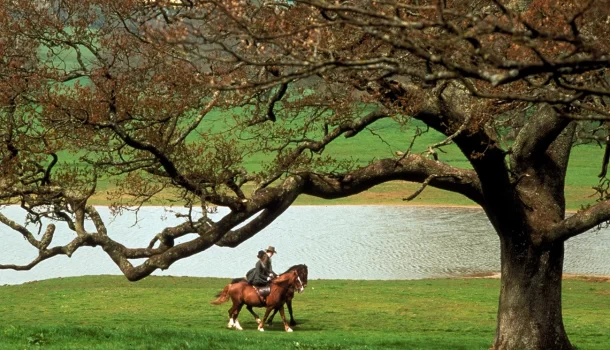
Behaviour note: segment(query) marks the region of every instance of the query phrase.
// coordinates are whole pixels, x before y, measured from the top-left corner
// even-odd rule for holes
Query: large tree
[[[28,265],[4,265],[0,268],[29,269],[52,256],[69,255],[82,246],[100,246],[130,280],[137,280],[214,245],[234,247],[262,230],[303,194],[330,199],[353,195],[390,180],[422,183],[411,199],[428,185],[462,194],[482,207],[500,238],[502,278],[494,349],[572,349],[562,323],[561,284],[565,241],[610,219],[610,203],[602,185],[598,201],[572,215],[566,216],[564,183],[572,146],[583,141],[607,142],[608,55],[607,24],[610,12],[603,2],[503,1],[246,1],[47,1],[20,3],[0,0],[1,118],[0,129],[3,137],[0,199],[6,204],[17,203],[29,214],[27,227],[0,214],[0,221],[25,237],[40,254]],[[128,248],[111,239],[91,199],[109,181],[115,210],[141,205],[161,196],[191,208],[202,207],[203,215],[185,214],[184,223],[155,232],[148,247]],[[355,137],[381,119],[394,119],[398,128],[416,119],[446,137],[420,154],[412,151],[413,138],[398,140],[404,147],[395,156],[376,156],[363,166],[335,157],[327,150],[341,137]],[[456,144],[471,166],[461,169],[443,159],[442,148]],[[52,246],[52,237],[56,229],[71,230],[75,238],[65,246]],[[229,213],[216,223],[204,214],[216,206],[230,207]],[[255,155],[268,161],[256,173],[243,164]],[[196,237],[176,245],[173,240],[194,233]],[[601,161],[601,178],[605,178],[608,156]],[[84,229],[87,219],[96,224],[93,233]],[[132,263],[135,258],[145,258],[139,266]],[[43,219],[55,222],[43,228]]]

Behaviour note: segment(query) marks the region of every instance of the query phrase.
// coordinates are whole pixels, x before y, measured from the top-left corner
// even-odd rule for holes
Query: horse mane
[[[287,269],[284,273],[280,274],[280,275],[290,272],[290,271],[305,267],[305,268],[308,267],[304,264],[296,264],[298,265],[294,265]]]
[[[273,279],[271,283],[274,284],[281,284],[289,280],[291,277],[292,276],[287,273],[291,272],[290,270],[278,276],[277,278]]]

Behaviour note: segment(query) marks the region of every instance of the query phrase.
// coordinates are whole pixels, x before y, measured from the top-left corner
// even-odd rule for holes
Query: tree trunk
[[[493,349],[498,350],[536,350],[540,349],[569,350],[573,349],[565,331],[562,318],[561,289],[564,252],[564,242],[555,243],[551,245],[536,246],[525,240],[502,237],[501,258],[501,288],[498,315],[498,321]]]

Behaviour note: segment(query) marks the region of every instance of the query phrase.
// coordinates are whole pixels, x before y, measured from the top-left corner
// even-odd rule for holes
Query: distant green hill
[[[411,121],[407,127],[402,127],[392,120],[379,120],[368,130],[364,130],[356,137],[338,139],[325,149],[323,155],[330,155],[339,160],[349,160],[354,162],[355,166],[364,166],[371,160],[385,158],[396,157],[396,151],[405,152],[409,146],[417,128],[423,129],[424,125],[417,121]],[[475,205],[471,201],[461,195],[431,188],[426,189],[418,198],[408,203],[402,200],[418,188],[419,184],[394,181],[376,187],[364,193],[348,198],[330,201],[304,196],[299,198],[295,204],[385,204],[398,205],[405,204],[428,205]],[[598,185],[597,175],[600,171],[603,149],[594,145],[580,145],[573,149],[566,181],[567,208],[575,210],[582,206],[594,203],[596,199],[595,192],[592,187]],[[440,160],[457,167],[471,168],[470,164],[455,145],[444,146],[437,154]],[[412,152],[424,152],[429,145],[442,141],[445,137],[433,129],[419,136],[413,146]],[[260,171],[265,163],[270,161],[271,156],[255,153],[245,158],[244,165],[249,171]],[[227,128],[220,113],[212,113],[201,128],[211,132],[223,132]],[[101,193],[94,198],[97,204],[106,204],[105,194]],[[112,184],[103,180],[98,188],[102,191],[112,188]],[[66,162],[77,161],[79,154],[67,155]],[[188,142],[198,142],[197,136],[192,136]],[[160,199],[158,203],[162,203],[164,199]]]

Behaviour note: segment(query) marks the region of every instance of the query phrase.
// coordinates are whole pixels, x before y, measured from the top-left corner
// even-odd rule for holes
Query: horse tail
[[[217,299],[211,302],[211,304],[216,305],[222,304],[223,303],[229,300],[229,293],[228,293],[230,286],[230,284],[229,284],[220,292],[216,294]]]

